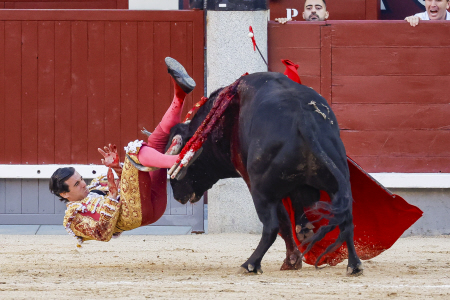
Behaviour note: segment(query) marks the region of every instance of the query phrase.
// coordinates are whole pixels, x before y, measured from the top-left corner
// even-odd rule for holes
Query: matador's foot
[[[196,84],[194,80],[190,77],[185,69],[179,62],[174,59],[170,57],[166,57],[165,60],[168,70],[168,72],[172,77],[180,88],[187,94],[189,93],[195,88]]]
[[[298,224],[297,224],[295,229],[297,236],[298,240],[301,242],[310,237],[314,235],[313,229],[316,227],[310,222],[309,222],[302,226]]]

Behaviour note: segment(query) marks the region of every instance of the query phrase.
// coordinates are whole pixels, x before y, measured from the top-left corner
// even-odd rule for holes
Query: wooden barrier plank
[[[84,164],[88,163],[87,158],[88,136],[87,132],[88,128],[87,123],[88,123],[87,82],[87,21],[76,21],[71,23],[71,40],[72,38],[71,48],[72,88],[71,93],[72,97],[71,102],[71,123],[72,121],[71,132],[72,140],[71,163]]]
[[[136,118],[138,110],[137,103],[137,32],[137,22],[127,21],[129,22],[121,22],[121,141],[120,145],[126,146],[130,141],[134,141],[138,135],[137,118]]]
[[[313,22],[301,21],[289,22],[288,26],[280,24],[274,21],[270,21],[268,24],[268,39],[272,45],[276,45],[277,48],[311,48],[315,49],[321,47],[320,36],[321,27],[326,23],[324,22]]]
[[[196,81],[197,87],[193,92],[193,102],[200,101],[201,97],[206,96],[206,89],[204,81],[205,71],[204,73],[205,68],[204,45],[204,18],[202,17],[193,22],[192,29],[192,41],[193,45],[192,47],[193,73],[192,75],[194,80]]]
[[[418,159],[425,157],[450,157],[450,130],[403,130],[393,131],[387,130],[381,131],[353,131],[341,130],[341,137],[347,150],[347,154],[351,156],[359,155],[360,156],[396,156],[415,157]]]
[[[170,52],[171,47],[170,40],[166,38],[171,35],[170,26],[170,22],[154,22],[154,54],[154,72],[160,76],[155,77],[154,86],[154,92],[153,97],[155,100],[153,104],[154,118],[153,129],[157,125],[166,111],[171,100],[171,91],[172,87],[170,77],[167,73],[167,68],[164,62],[164,59]],[[178,50],[183,51],[183,48]]]
[[[5,26],[5,22],[0,21],[0,42],[0,58],[0,140],[5,142],[0,143],[0,162],[5,163],[5,146],[6,142],[5,133],[6,124],[5,115],[5,67],[6,61],[5,52],[5,30],[4,32]],[[0,211],[1,213],[1,206]]]
[[[332,101],[332,86],[331,88],[332,80],[332,72],[331,68],[332,64],[332,54],[331,56],[332,48],[332,42],[331,27],[327,26],[323,26],[320,33],[321,45],[320,59],[321,75],[320,90],[317,90],[328,102],[330,105]]]
[[[54,29],[54,21],[38,22],[38,75],[39,79],[38,84],[38,107],[39,111],[37,123],[38,127],[38,164],[53,164],[55,161],[55,137],[54,133],[55,129],[54,119],[55,113],[54,107],[55,103],[54,86],[55,75],[54,70],[55,50]]]
[[[450,39],[447,38],[450,34],[450,23],[445,21],[437,21],[421,23],[422,26],[411,27],[406,21],[373,21],[359,22],[356,24],[353,22],[331,21],[333,32],[333,47],[342,47],[346,48],[353,47],[443,47],[450,47]]]
[[[320,64],[321,54],[320,48],[318,49],[292,48],[286,48],[284,49],[278,48],[272,49],[273,55],[271,55],[268,62],[271,71],[275,72],[279,72],[284,73],[285,67],[281,62],[282,59],[288,59],[299,65],[298,72],[300,74],[312,76],[320,76],[321,68]]]
[[[116,0],[99,0],[97,1],[13,1],[14,9],[117,9],[117,4]]]
[[[120,74],[120,53],[121,49],[120,44],[120,22],[105,22],[105,99],[107,107],[107,111],[105,111],[105,143],[110,143],[115,144],[118,148],[119,154],[123,161],[124,156],[123,145],[121,145],[120,133],[121,123],[120,125],[121,104],[120,99],[121,93]]]
[[[202,92],[203,85],[199,85],[199,83],[194,77],[194,55],[201,55],[204,51],[198,51],[201,53],[195,53],[194,48],[194,34],[193,30],[194,30],[192,22],[185,22],[186,26],[186,42],[185,55],[186,59],[185,64],[186,69],[190,75],[196,82],[196,87],[193,92],[192,92],[186,96],[184,107],[181,118],[182,118],[182,122],[188,112],[193,106],[196,102],[200,101],[202,94],[203,96],[203,90]],[[199,90],[201,93],[198,98],[194,97]],[[199,66],[203,66],[202,62]]]
[[[4,179],[0,179],[0,214],[4,214],[6,211],[6,180]]]
[[[375,173],[384,172],[407,173],[450,173],[450,158],[446,156],[428,157],[421,157],[419,158],[415,157],[393,156],[350,156],[367,172],[371,172]]]
[[[419,104],[425,102],[431,104],[447,104],[450,91],[449,76],[442,76],[399,75],[397,76],[333,76],[333,83],[332,87],[333,99],[333,103],[414,103]]]
[[[99,164],[102,157],[97,149],[102,148],[109,142],[105,140],[105,124],[104,120],[105,112],[108,108],[105,98],[105,60],[104,56],[105,50],[105,41],[104,37],[105,31],[104,26],[104,22],[98,21],[92,21],[87,23],[88,37],[88,69],[87,73],[89,85],[88,86],[88,142],[87,157],[88,162]]]
[[[68,21],[113,21],[127,21],[131,20],[136,21],[147,21],[151,20],[157,22],[168,22],[175,21],[179,22],[188,21],[196,21],[203,18],[203,10],[179,11],[155,11],[133,10],[124,11],[122,10],[67,10],[38,10],[28,9],[26,10],[0,10],[0,20],[8,21],[21,20],[38,20],[50,20],[59,21],[63,20]]]
[[[364,20],[366,17],[366,1],[358,0],[342,0],[338,1],[327,1],[327,9],[330,13],[330,19],[335,20]],[[300,15],[300,9],[299,12]]]
[[[449,51],[447,47],[430,48],[392,47],[362,47],[360,48],[333,48],[332,52],[333,58],[332,71],[334,76],[359,76],[382,75],[450,75],[450,61],[448,58]]]
[[[372,130],[388,130],[392,131],[399,130],[450,130],[450,124],[449,120],[450,112],[450,105],[446,104],[439,105],[422,103],[420,104],[333,104],[332,109],[336,115],[340,129],[365,131]]]
[[[22,195],[21,180],[15,179],[6,179],[5,182],[5,213],[8,214],[20,214],[22,211],[22,200],[21,202]]]
[[[55,124],[55,164],[66,164],[71,162],[72,140],[71,134],[73,125],[72,116],[77,114],[72,112],[72,106],[71,102],[72,98],[71,87],[72,82],[71,55],[71,23],[67,21],[56,21],[55,24],[55,114],[54,118]]]
[[[175,59],[183,65],[189,74],[192,74],[192,61],[191,57],[188,57],[186,49],[189,49],[187,38],[187,26],[186,22],[170,22],[170,48],[170,52],[169,56]],[[185,100],[184,109],[181,116],[182,118],[186,115],[188,106],[191,107],[190,103],[192,103],[192,95],[188,95]],[[166,109],[168,108],[171,101],[174,95],[171,87],[170,99],[164,99],[167,104]],[[170,86],[173,87],[172,81]]]
[[[154,68],[153,63],[154,55],[153,50],[154,46],[153,39],[153,34],[154,30],[153,26],[153,22],[139,22],[137,30],[138,30],[138,42],[137,55],[139,58],[137,73],[138,72],[137,78],[138,82],[138,105],[137,126],[136,131],[140,130],[144,127],[150,131],[154,130],[153,124],[156,122],[153,115],[153,85],[154,78],[159,75],[154,74]],[[146,141],[146,137],[139,133],[138,138]],[[164,76],[162,74],[158,76]]]
[[[46,184],[45,180],[38,180],[38,194],[36,195],[39,202],[39,214],[54,214],[55,212],[54,195],[51,194],[48,189],[48,180]]]
[[[21,213],[24,214],[29,214],[38,213],[39,208],[38,195],[38,182],[35,180],[25,179],[23,180],[22,181],[22,205],[21,203],[22,208]]]
[[[22,77],[21,66],[22,63],[21,58],[21,40],[22,36],[21,31],[21,21],[7,21],[4,28],[5,32],[4,48],[5,62],[4,85],[5,101],[4,112],[5,132],[4,137],[6,142],[4,143],[5,155],[5,163],[10,164],[18,164],[22,163],[21,156],[22,140],[21,136],[22,120],[21,116],[22,112],[21,107],[21,95],[22,97],[21,86]]]
[[[29,164],[38,164],[38,128],[37,124],[38,116],[38,73],[37,69],[38,63],[38,38],[37,21],[24,21],[22,24],[22,105],[22,130],[21,134],[23,147],[21,148],[22,156],[22,163]]]

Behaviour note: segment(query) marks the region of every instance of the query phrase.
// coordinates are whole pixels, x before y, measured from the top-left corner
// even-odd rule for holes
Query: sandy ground
[[[211,234],[206,235],[166,236],[124,236],[107,243],[90,241],[84,244],[83,248],[76,248],[74,239],[68,236],[42,236],[0,235],[0,299],[103,299],[107,298],[126,299],[144,299],[148,298],[169,299],[279,299],[385,299],[389,298],[438,299],[450,299],[450,236],[401,238],[393,247],[374,259],[365,262],[365,274],[359,277],[345,277],[346,262],[318,270],[306,264],[300,271],[279,271],[285,251],[283,242],[279,237],[263,260],[263,275],[241,275],[236,272],[258,243],[260,236],[248,234]]]

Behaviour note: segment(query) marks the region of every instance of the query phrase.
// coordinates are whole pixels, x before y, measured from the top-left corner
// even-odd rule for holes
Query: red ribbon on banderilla
[[[190,140],[186,144],[183,148],[176,162],[167,173],[173,178],[174,180],[183,167],[187,167],[191,162],[195,155],[201,148],[209,135],[214,128],[220,118],[222,117],[225,110],[237,94],[237,88],[241,79],[238,79],[232,84],[222,90],[217,97],[212,108],[204,120]],[[202,99],[203,104],[208,99]]]
[[[254,51],[258,50],[259,53],[264,62],[269,69],[268,64],[261,52],[257,44],[256,43],[252,26],[249,26],[249,31],[248,35],[251,39],[253,44]]]

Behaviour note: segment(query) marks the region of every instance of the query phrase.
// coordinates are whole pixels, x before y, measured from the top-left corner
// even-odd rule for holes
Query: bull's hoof
[[[253,265],[249,264],[248,264],[247,268],[243,266],[241,266],[238,272],[239,274],[246,275],[261,275],[263,272],[261,268],[262,267],[257,267],[256,269]]]
[[[314,235],[314,231],[312,230],[316,227],[310,222],[308,222],[305,226],[297,225],[296,226],[296,234],[299,241],[301,242],[310,237]]]
[[[358,276],[363,275],[363,272],[364,268],[362,263],[360,263],[356,265],[356,267],[347,266],[347,271],[346,275],[349,276]]]
[[[289,260],[288,258],[285,259],[283,264],[280,269],[281,270],[300,270],[302,267],[302,256],[300,252],[298,250],[298,253],[294,253],[289,256]]]

